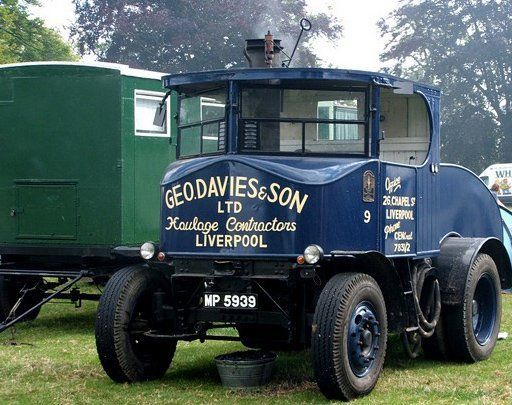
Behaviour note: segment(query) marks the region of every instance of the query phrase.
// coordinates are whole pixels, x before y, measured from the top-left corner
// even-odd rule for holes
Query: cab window
[[[178,138],[179,156],[184,157],[211,154],[225,151],[225,124],[226,88],[220,88],[215,90],[189,95],[181,94],[179,100],[178,131]]]
[[[380,122],[381,139],[379,148],[381,160],[409,165],[421,165],[425,160],[428,153],[430,142],[430,123],[426,104],[423,98],[418,94],[398,94],[388,88],[381,91]]]
[[[247,152],[262,152],[269,153],[284,152],[289,153],[366,154],[368,140],[366,94],[365,89],[337,90],[307,89],[259,88],[243,88],[241,95],[241,117],[239,126],[241,150]]]

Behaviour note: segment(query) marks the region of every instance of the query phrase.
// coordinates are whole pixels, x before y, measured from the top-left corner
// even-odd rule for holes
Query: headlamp
[[[155,251],[155,245],[151,242],[146,242],[141,246],[140,250],[140,254],[143,259],[148,260],[152,259],[154,257]]]
[[[311,264],[317,264],[323,257],[323,251],[321,247],[317,245],[313,244],[308,246],[305,250],[303,255],[306,262],[306,263]]]

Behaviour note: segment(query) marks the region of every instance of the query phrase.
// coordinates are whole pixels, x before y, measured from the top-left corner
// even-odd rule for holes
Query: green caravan
[[[154,125],[155,107],[161,103],[165,92],[161,89],[161,73],[129,68],[125,65],[101,63],[36,62],[0,66],[0,256],[0,322],[9,317],[8,323],[22,316],[29,319],[37,316],[40,302],[49,298],[48,289],[58,288],[60,298],[69,296],[78,304],[81,298],[99,298],[77,293],[75,287],[69,295],[63,292],[84,275],[100,282],[121,267],[139,261],[136,247],[146,240],[157,240],[159,233],[159,184],[155,179],[161,178],[166,166],[175,159],[175,129],[167,116],[162,126]],[[166,98],[168,117],[174,108],[175,99]]]

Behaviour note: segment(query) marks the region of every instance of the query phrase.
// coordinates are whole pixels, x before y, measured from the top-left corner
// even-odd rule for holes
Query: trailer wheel
[[[499,276],[496,265],[491,257],[486,254],[478,254],[469,271],[466,280],[463,302],[457,306],[445,306],[445,325],[446,339],[448,344],[450,357],[469,362],[484,360],[490,357],[496,343],[501,320],[501,290]]]
[[[0,276],[0,322],[3,322],[9,316],[12,309],[20,297],[23,289],[34,289],[26,293],[18,308],[15,310],[15,316],[20,315],[38,303],[41,302],[44,296],[44,291],[36,287],[43,284],[43,279],[40,277],[18,277],[9,279],[4,276]],[[36,319],[40,312],[40,308],[37,308],[28,314],[23,320],[32,320]]]
[[[150,324],[152,312],[153,293],[166,288],[167,282],[163,276],[140,265],[135,265],[118,270],[108,282],[100,300],[98,308],[95,329],[97,351],[104,370],[111,379],[117,382],[132,382],[156,379],[162,377],[168,369],[174,355],[177,341],[146,338],[143,333],[151,329]]]
[[[322,290],[315,311],[312,330],[312,348],[314,371],[318,386],[326,398],[349,400],[369,393],[377,382],[384,363],[387,339],[387,323],[385,303],[382,293],[376,281],[366,274],[352,273],[334,275]]]

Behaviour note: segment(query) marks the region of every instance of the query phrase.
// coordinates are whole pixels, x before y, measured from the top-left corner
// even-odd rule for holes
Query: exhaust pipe
[[[247,39],[244,50],[244,54],[251,68],[263,68],[282,67],[281,56],[282,47],[280,45],[281,40],[272,38],[274,37],[269,30],[263,39]]]

